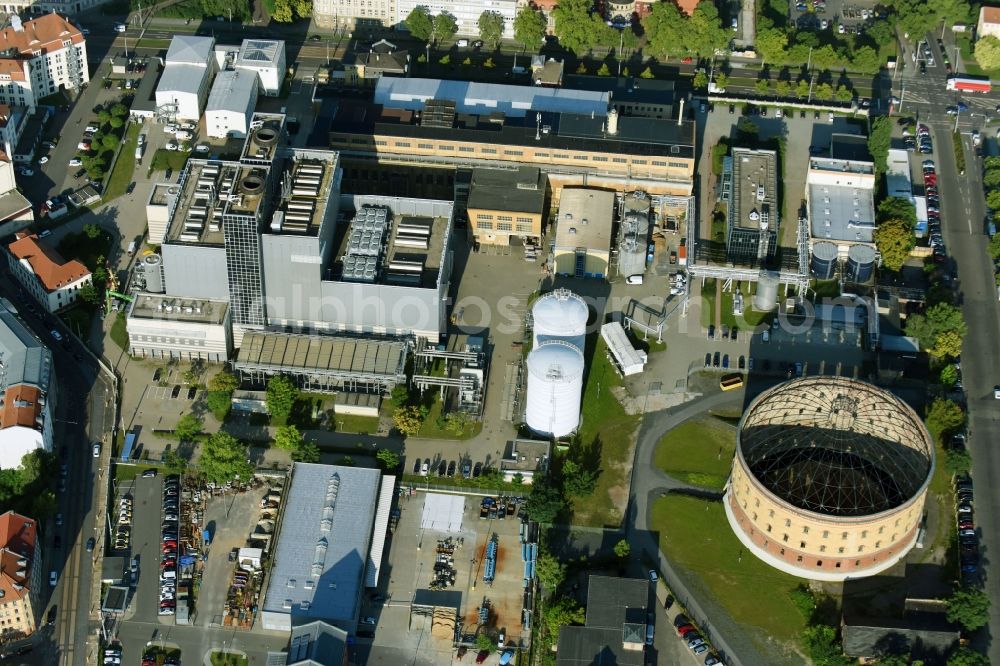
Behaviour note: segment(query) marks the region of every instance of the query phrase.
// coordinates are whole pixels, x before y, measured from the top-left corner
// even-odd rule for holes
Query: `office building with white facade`
[[[257,73],[251,71],[237,69],[222,71],[217,75],[207,102],[205,113],[205,129],[207,136],[215,138],[246,138],[257,101],[258,91]]]
[[[79,300],[81,288],[92,283],[91,271],[79,260],[64,260],[57,251],[41,243],[36,235],[22,235],[6,247],[6,257],[11,274],[15,277],[23,289],[35,299],[47,312],[54,313],[69,307]]]
[[[231,331],[228,303],[224,300],[186,299],[165,296],[161,294],[140,293],[128,307],[126,323],[129,339],[129,351],[133,356],[155,358],[178,358],[187,360],[200,359],[212,362],[226,362],[232,348]]]
[[[478,20],[484,12],[493,12],[499,14],[504,20],[503,38],[513,38],[514,34],[513,25],[518,6],[517,0],[411,0],[396,0],[396,12],[395,17],[396,27],[405,30],[405,20],[413,9],[419,6],[426,7],[433,16],[445,12],[449,13],[456,19],[458,35],[479,36]]]
[[[0,104],[18,105],[34,109],[41,99],[62,89],[77,90],[89,81],[86,42],[80,30],[60,14],[51,13],[23,22],[17,15],[11,16],[11,25],[0,32]]]
[[[171,120],[180,119],[199,121],[214,75],[218,68],[214,53],[215,41],[213,37],[202,37],[190,35],[178,35],[173,38],[166,56],[164,69],[155,93],[157,112],[160,116]]]
[[[316,26],[322,28],[345,27],[352,29],[359,26],[368,25],[383,27],[387,27],[393,24],[396,19],[396,0],[313,0],[313,20]]]
[[[51,351],[27,328],[14,311],[0,304],[0,469],[12,469],[20,466],[23,455],[39,449],[53,452],[53,434],[56,392],[56,385]]]

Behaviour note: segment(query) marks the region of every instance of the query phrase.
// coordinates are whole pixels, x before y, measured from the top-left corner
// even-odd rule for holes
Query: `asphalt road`
[[[969,414],[969,439],[973,463],[972,474],[976,490],[975,518],[985,556],[983,582],[987,593],[994,602],[991,607],[989,626],[975,635],[976,648],[987,649],[991,662],[1000,663],[1000,641],[994,641],[992,635],[1000,629],[1000,576],[992,566],[991,553],[1000,552],[1000,493],[993,492],[1000,482],[1000,410],[993,396],[992,387],[1000,382],[1000,358],[997,353],[997,341],[1000,337],[997,290],[994,279],[992,262],[985,251],[987,239],[983,231],[985,208],[980,177],[981,161],[975,155],[968,137],[964,136],[967,177],[959,177],[948,137],[936,132],[941,154],[936,155],[942,199],[942,227],[949,252],[957,267],[962,289],[962,308],[968,331],[964,344],[962,369]]]
[[[32,640],[36,648],[24,661],[51,664],[56,657],[60,664],[84,665],[89,662],[87,638],[97,626],[90,620],[94,562],[98,549],[91,553],[86,551],[85,544],[92,537],[101,545],[100,522],[94,521],[99,515],[94,506],[97,485],[101,478],[100,464],[108,455],[95,459],[92,454],[92,443],[102,441],[105,432],[113,427],[112,387],[64,326],[50,315],[33,316],[18,299],[15,284],[3,270],[2,293],[15,303],[23,319],[52,350],[58,385],[55,440],[62,460],[69,465],[67,490],[57,496],[57,511],[63,515],[63,526],[57,527],[52,519],[43,528],[43,575],[47,592],[49,571],[58,571],[59,579],[46,607],[57,605],[56,624],[36,633]],[[50,331],[58,327],[67,343],[61,346],[53,340]],[[61,535],[62,548],[53,548],[55,534]]]

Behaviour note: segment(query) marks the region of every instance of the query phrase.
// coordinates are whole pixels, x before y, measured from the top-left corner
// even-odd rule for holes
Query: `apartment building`
[[[43,576],[39,534],[36,520],[8,511],[0,516],[0,638],[13,639],[29,635],[35,631],[44,603],[42,596]]]
[[[396,19],[396,0],[313,0],[313,21],[317,27],[324,28],[342,27],[352,29],[366,25],[376,25],[380,27],[392,25]]]
[[[39,100],[62,89],[78,89],[89,80],[85,39],[80,30],[61,15],[52,13],[24,22],[16,15],[11,17],[11,25],[0,32],[0,75],[0,104],[17,105],[34,109]]]
[[[80,289],[85,285],[92,283],[91,271],[83,264],[76,260],[66,261],[53,249],[41,243],[35,234],[22,234],[7,246],[7,259],[10,270],[21,286],[50,313],[55,313],[75,303],[80,298]]]
[[[445,12],[451,14],[456,20],[458,35],[479,36],[478,20],[485,11],[499,14],[504,20],[504,38],[514,38],[513,25],[517,10],[517,0],[396,0],[395,24],[398,29],[405,29],[405,20],[413,9],[419,6],[426,7],[433,16]]]

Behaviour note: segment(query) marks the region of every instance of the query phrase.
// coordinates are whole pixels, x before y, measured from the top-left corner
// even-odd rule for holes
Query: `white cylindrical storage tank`
[[[813,244],[810,266],[812,274],[819,280],[827,280],[833,278],[837,265],[839,252],[836,244],[828,242],[823,241]]]
[[[584,359],[581,350],[570,343],[558,340],[549,340],[543,342],[532,350],[527,359],[528,375],[525,420],[529,428],[540,435],[555,437],[563,437],[575,431],[579,426],[583,383]]]
[[[585,347],[586,326],[589,314],[588,307],[581,297],[565,289],[558,289],[539,298],[532,307],[533,330],[533,346],[537,347],[542,342],[553,339],[564,340],[574,345],[582,352]]]
[[[779,282],[777,274],[766,272],[761,272],[758,282],[756,291],[753,301],[753,308],[758,311],[770,311],[775,309],[777,305],[777,297]]]
[[[164,293],[162,266],[161,257],[156,254],[151,254],[144,257],[142,263],[146,291],[150,293]]]

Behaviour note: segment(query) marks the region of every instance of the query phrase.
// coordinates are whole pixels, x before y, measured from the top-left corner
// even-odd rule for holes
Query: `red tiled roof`
[[[16,514],[12,510],[0,515],[0,590],[3,594],[2,601],[25,597],[30,589],[32,559],[34,555],[37,535],[37,525],[35,520]],[[28,562],[23,566],[18,562],[25,558]]]
[[[1000,7],[991,7],[985,6],[981,8],[981,23],[986,24],[996,24],[1000,23]]]
[[[20,237],[8,246],[9,251],[19,260],[26,260],[47,291],[51,292],[70,284],[90,274],[89,270],[80,262],[76,260],[66,261],[54,250],[40,244],[35,234]]]
[[[40,403],[41,392],[37,387],[22,384],[7,387],[4,397],[4,403],[0,410],[0,429],[16,426],[34,428],[36,417],[41,413],[42,407]]]
[[[65,18],[55,13],[49,13],[23,23],[22,30],[18,31],[11,27],[6,28],[0,31],[0,51],[11,49],[17,50],[22,56],[31,57],[36,50],[46,53],[63,49],[63,41],[71,41],[75,44],[85,42],[81,31]]]
[[[699,3],[700,0],[677,0],[677,4],[681,11],[683,13],[687,16],[691,16],[693,12]]]

